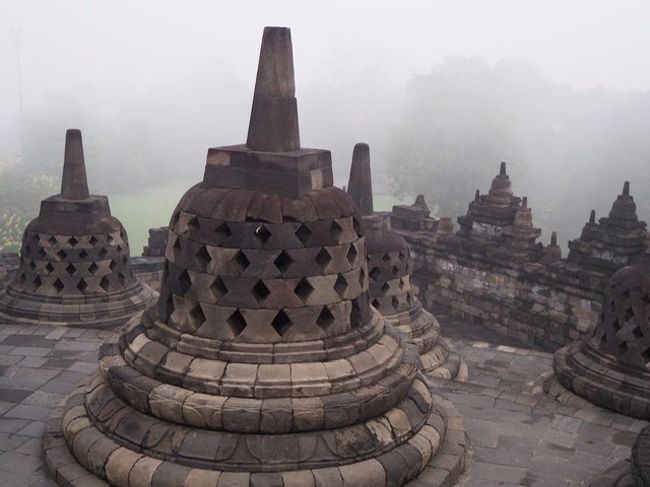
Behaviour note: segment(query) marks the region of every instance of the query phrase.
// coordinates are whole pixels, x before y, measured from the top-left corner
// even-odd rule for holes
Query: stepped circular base
[[[93,387],[92,382],[79,388],[67,399],[66,404],[55,409],[48,423],[44,441],[45,460],[59,485],[78,487],[115,485],[132,487],[171,486],[252,487],[256,486],[307,487],[325,485],[333,487],[380,487],[408,485],[420,473],[416,480],[412,482],[413,487],[450,485],[455,483],[464,468],[466,453],[465,431],[458,413],[449,402],[432,394],[432,413],[422,428],[407,440],[376,456],[321,468],[302,468],[298,465],[292,469],[247,472],[245,467],[229,470],[214,469],[215,458],[224,453],[228,441],[222,441],[216,449],[204,444],[203,452],[211,455],[210,461],[193,465],[183,455],[200,453],[202,441],[219,432],[192,427],[184,436],[177,432],[169,437],[151,437],[148,441],[162,445],[169,444],[172,448],[167,456],[151,455],[152,450],[127,444],[122,440],[108,436],[88,413],[86,390]],[[268,435],[268,449],[257,451],[261,455],[287,455],[286,449],[276,435]],[[354,432],[360,425],[356,425],[329,446],[340,453],[355,443]],[[301,455],[312,451],[307,441],[298,439],[297,447]],[[240,446],[246,445],[247,451],[251,451],[248,435],[240,435]],[[176,430],[180,426],[159,420],[158,430],[169,426]],[[400,415],[387,412],[389,429]],[[375,440],[380,443],[389,438],[378,435]],[[147,436],[156,436],[154,428],[150,428]],[[338,431],[324,429],[325,433]],[[275,468],[270,462],[266,467]],[[233,437],[238,435],[224,433]]]
[[[63,326],[73,327],[77,326],[99,328],[115,327],[123,324],[136,314],[156,304],[158,294],[150,288],[147,284],[138,282],[135,286],[121,292],[86,299],[82,296],[55,300],[45,299],[41,296],[34,293],[23,293],[12,295],[7,288],[0,293],[0,321],[7,324],[17,324]]]
[[[632,464],[632,474],[637,486],[645,486],[650,485],[650,427],[646,426],[640,433],[633,447],[631,456]]]
[[[562,348],[555,353],[554,364],[555,375],[561,385],[590,402],[601,407],[640,419],[650,419],[650,375],[646,374],[642,375],[617,369],[611,358],[603,355],[597,350],[590,347],[588,343],[578,341]]]

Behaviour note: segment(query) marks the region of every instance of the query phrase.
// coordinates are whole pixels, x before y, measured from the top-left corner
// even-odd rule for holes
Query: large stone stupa
[[[20,257],[20,266],[14,279],[0,295],[0,322],[34,324],[69,325],[104,327],[123,323],[135,314],[154,304],[156,295],[147,285],[139,282],[131,268],[127,233],[119,220],[112,216],[106,195],[89,195],[81,135],[79,130],[71,129],[66,132],[65,151],[61,193],[42,200],[39,216],[28,224],[24,233]]]
[[[236,487],[401,486],[418,476],[429,485],[447,485],[463,466],[464,433],[452,407],[429,390],[418,370],[418,349],[392,327],[369,304],[365,238],[354,204],[345,192],[333,187],[330,151],[300,148],[290,30],[275,27],[264,30],[247,144],[209,149],[203,181],[185,193],[171,219],[166,268],[158,305],[134,320],[100,348],[100,372],[79,388],[53,416],[45,440],[46,458],[60,485],[185,486]]]
[[[467,370],[459,355],[448,342],[440,336],[440,323],[429,311],[425,310],[415,294],[411,279],[413,264],[409,246],[405,239],[397,233],[390,231],[390,223],[388,217],[374,212],[370,155],[368,144],[358,143],[354,147],[347,191],[359,209],[366,234],[368,258],[369,292],[371,303],[384,317],[389,323],[411,338],[418,347],[422,371],[429,375],[451,379],[459,378],[465,380],[467,375]]]

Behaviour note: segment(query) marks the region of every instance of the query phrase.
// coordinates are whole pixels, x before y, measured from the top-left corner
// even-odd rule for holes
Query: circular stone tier
[[[650,268],[646,266],[630,266],[617,271],[612,277],[605,291],[604,309],[594,333],[590,338],[574,342],[555,353],[554,368],[558,381],[565,387],[595,404],[631,416],[643,419],[650,419],[650,319]]]
[[[367,236],[368,255],[369,289],[371,304],[382,313],[386,321],[413,340],[419,349],[421,370],[428,375],[450,379],[459,378],[459,370],[464,379],[467,373],[460,370],[466,368],[459,355],[447,341],[440,337],[440,325],[437,319],[428,311],[424,309],[413,291],[411,284],[411,275],[413,264],[408,244],[404,238],[394,232],[386,231],[370,231]]]
[[[650,485],[650,426],[647,426],[640,432],[634,445],[632,451],[631,462],[632,460],[632,473],[637,487],[647,486]]]

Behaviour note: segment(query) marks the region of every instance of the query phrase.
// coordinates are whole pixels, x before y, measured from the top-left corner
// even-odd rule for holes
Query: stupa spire
[[[369,147],[367,143],[357,143],[354,147],[347,191],[350,196],[357,206],[361,215],[365,216],[373,214],[374,210],[373,201],[372,182],[370,162]]]
[[[61,197],[68,199],[79,200],[88,198],[89,196],[82,142],[81,132],[77,129],[68,129],[66,132],[66,137],[64,157],[64,164],[61,189]]]
[[[289,28],[281,27],[265,27],[262,40],[248,134],[247,147],[256,151],[279,152],[300,150],[299,130],[295,89],[294,72],[291,33]]]

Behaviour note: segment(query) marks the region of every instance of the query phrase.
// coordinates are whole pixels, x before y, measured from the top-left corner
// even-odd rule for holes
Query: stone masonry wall
[[[531,263],[518,266],[501,265],[488,260],[468,259],[452,254],[434,236],[402,232],[411,245],[415,260],[414,280],[419,288],[419,296],[426,307],[444,306],[464,318],[472,320],[500,334],[514,337],[549,350],[553,350],[591,331],[595,325],[602,306],[603,299],[602,292],[608,275],[575,268],[563,261],[552,264]]]

